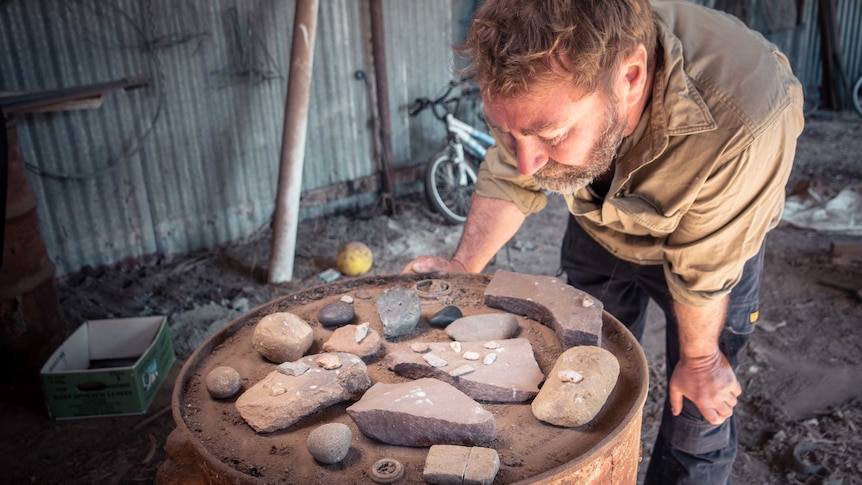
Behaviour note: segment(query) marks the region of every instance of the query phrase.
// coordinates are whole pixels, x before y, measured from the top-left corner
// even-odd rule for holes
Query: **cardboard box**
[[[86,321],[52,355],[42,367],[41,378],[49,413],[54,419],[141,414],[147,411],[176,358],[165,316]]]

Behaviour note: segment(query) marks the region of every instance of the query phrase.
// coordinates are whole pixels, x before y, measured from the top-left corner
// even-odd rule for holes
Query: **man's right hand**
[[[471,206],[458,247],[451,260],[430,256],[419,256],[405,266],[401,273],[425,274],[437,272],[464,273],[479,273],[497,252],[517,231],[526,217],[512,201],[484,197],[474,194],[471,201]]]
[[[402,274],[407,273],[424,274],[438,272],[468,272],[464,265],[457,261],[451,261],[443,258],[431,256],[420,256],[409,263],[402,269]]]

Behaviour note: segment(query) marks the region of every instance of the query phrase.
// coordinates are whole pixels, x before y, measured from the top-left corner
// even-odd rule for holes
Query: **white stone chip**
[[[369,330],[370,324],[369,322],[365,322],[357,326],[356,331],[355,339],[356,343],[360,343],[367,335]]]
[[[342,366],[340,359],[336,356],[331,354],[322,354],[315,359],[316,364],[324,369],[331,370],[336,369]]]
[[[309,366],[302,362],[296,361],[298,362],[285,362],[277,366],[277,370],[281,373],[290,376],[300,376],[309,370]]]
[[[584,378],[582,374],[576,371],[569,369],[565,369],[558,372],[558,376],[562,382],[568,382],[577,383],[581,382]]]
[[[592,307],[595,303],[592,299],[586,296],[584,298],[583,297],[582,306],[586,308],[588,307]]]
[[[466,364],[452,370],[449,374],[454,377],[456,377],[468,374],[474,371],[473,367],[467,364]]]
[[[466,351],[468,352],[464,352],[463,357],[464,359],[473,361],[478,360],[479,360],[480,356],[480,354],[476,352],[470,351]]]
[[[432,353],[427,353],[422,355],[423,359],[430,365],[433,367],[444,367],[448,365],[447,361]]]
[[[279,385],[273,385],[269,390],[270,397],[271,396],[277,396],[285,393],[287,391],[286,390],[283,386]]]
[[[499,347],[499,344],[495,341],[489,341],[485,343],[482,346],[488,349],[495,349]]]
[[[496,353],[488,353],[490,354],[486,354],[483,360],[483,364],[486,365],[490,365],[496,361],[497,355]]]
[[[354,303],[354,299],[352,296],[348,295],[343,295],[340,299],[340,301],[350,304],[352,304]]]
[[[454,341],[450,343],[450,346],[454,352],[460,354],[462,349],[461,343],[458,341]]]

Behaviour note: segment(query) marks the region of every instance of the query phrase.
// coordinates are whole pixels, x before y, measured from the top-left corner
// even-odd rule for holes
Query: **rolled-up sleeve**
[[[673,233],[666,238],[663,246],[665,274],[669,289],[675,300],[691,306],[703,306],[729,293],[739,280],[745,262],[756,254],[763,243],[767,232],[778,224],[783,210],[786,184],[791,170],[797,139],[803,124],[801,111],[794,102],[770,128],[759,134],[747,148],[716,169],[705,182]]]
[[[542,193],[532,176],[521,175],[517,170],[517,164],[514,154],[503,145],[497,133],[491,130],[497,143],[489,149],[483,162],[480,166],[476,189],[477,194],[484,197],[507,200],[512,202],[526,215],[538,212],[545,208],[547,201],[546,195]]]

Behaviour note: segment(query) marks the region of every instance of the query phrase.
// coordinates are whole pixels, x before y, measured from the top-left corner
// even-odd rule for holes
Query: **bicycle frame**
[[[483,160],[487,152],[487,148],[495,143],[494,137],[456,118],[450,113],[445,116],[447,131],[455,137],[458,142],[453,142],[452,145],[455,150],[455,158],[459,165],[459,184],[464,185],[471,183],[475,183],[477,175],[470,164],[465,163],[464,152],[465,147],[479,161]],[[469,175],[470,180],[466,179]]]
[[[453,134],[469,148],[478,159],[483,159],[488,148],[495,143],[494,138],[490,135],[456,118],[451,114],[447,114],[445,118],[448,131]]]

